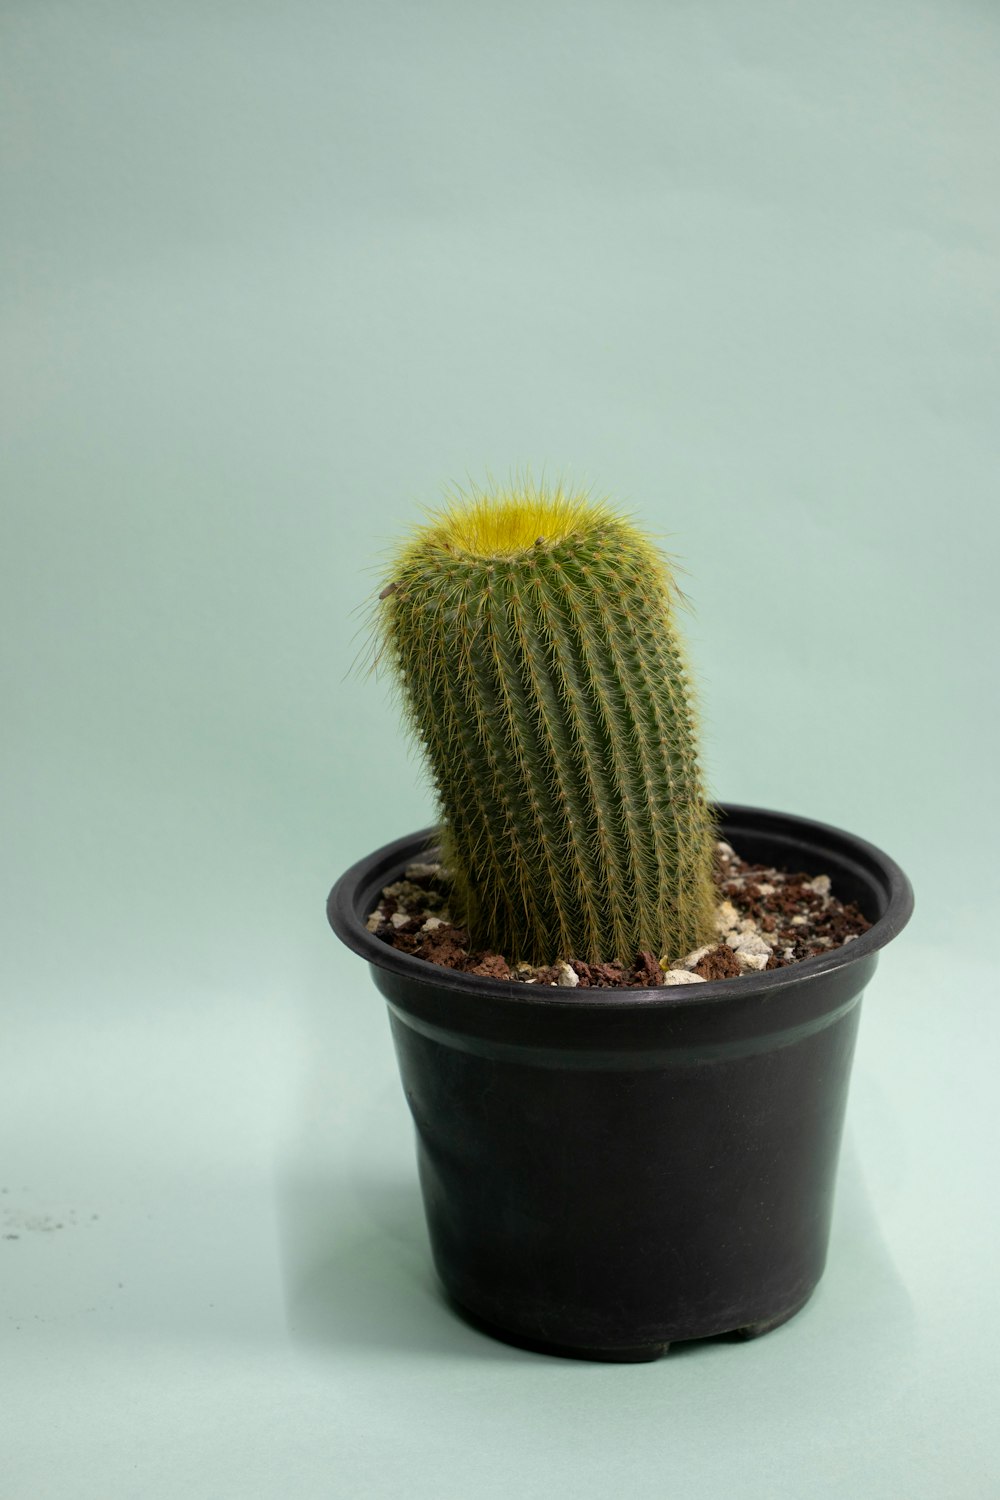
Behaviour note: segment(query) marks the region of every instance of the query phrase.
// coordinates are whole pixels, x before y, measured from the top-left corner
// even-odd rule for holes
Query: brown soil
[[[748,971],[734,948],[742,933],[756,931],[771,948],[765,964],[762,948],[756,967],[780,968],[829,951],[862,934],[870,925],[854,904],[842,904],[830,891],[826,878],[779,871],[741,861],[726,844],[720,844],[716,867],[720,920],[720,941],[694,962],[682,955],[658,956],[649,952],[639,953],[630,968],[614,962],[590,964],[569,956],[566,962],[577,978],[577,988],[648,988],[663,985],[666,968],[685,967],[705,980],[736,978]],[[447,904],[451,890],[445,874],[438,866],[416,864],[407,871],[404,879],[385,889],[368,928],[392,946],[431,963],[485,977],[548,985],[566,984],[567,974],[559,964],[544,966],[513,964],[503,955],[469,948],[469,932],[451,922]]]
[[[741,975],[743,971],[733,950],[727,944],[721,944],[708,952],[693,968],[693,972],[698,974],[707,981],[737,977]]]

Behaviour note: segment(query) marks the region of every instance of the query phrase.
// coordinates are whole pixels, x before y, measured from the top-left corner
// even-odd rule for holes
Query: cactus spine
[[[529,487],[452,501],[399,548],[377,608],[380,648],[394,664],[408,718],[429,762],[441,811],[443,847],[455,879],[455,905],[473,944],[533,962],[550,962],[557,956],[628,963],[641,949],[678,958],[712,937],[714,904],[712,869],[714,828],[701,783],[690,689],[673,621],[675,590],[663,555],[621,515],[586,498]]]

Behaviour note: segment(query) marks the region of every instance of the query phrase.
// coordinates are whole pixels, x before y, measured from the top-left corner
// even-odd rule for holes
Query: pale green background
[[[3,1046],[0,1052],[0,1468],[4,1500],[436,1496],[988,1497],[997,1494],[996,923],[996,591],[1000,277],[1000,10],[986,3],[395,4],[8,3],[1,13],[2,257]],[[325,930],[324,893],[348,861],[430,820],[429,800],[382,684],[346,674],[380,550],[448,482],[528,466],[596,486],[626,503],[684,559],[713,791],[842,824],[885,846],[913,876],[919,914],[884,960],[865,1006],[829,1272],[807,1312],[757,1345],[703,1344],[638,1369],[567,1364],[498,1346],[461,1325],[436,1301],[387,1024],[364,969]]]

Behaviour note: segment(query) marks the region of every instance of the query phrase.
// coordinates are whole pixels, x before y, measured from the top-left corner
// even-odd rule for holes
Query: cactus
[[[641,950],[677,957],[712,939],[714,826],[701,784],[690,688],[673,620],[677,591],[662,553],[624,517],[588,497],[530,485],[451,499],[397,549],[377,607],[378,658],[388,655],[402,690],[406,716],[427,757],[440,808],[443,853],[455,879],[454,906],[474,945],[537,964],[561,957],[630,963]]]

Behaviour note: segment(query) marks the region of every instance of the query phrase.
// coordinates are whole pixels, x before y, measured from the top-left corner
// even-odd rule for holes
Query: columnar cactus
[[[445,857],[455,879],[455,905],[474,945],[539,964],[561,957],[628,963],[642,950],[677,957],[711,939],[713,928],[713,824],[701,784],[690,690],[673,618],[676,590],[663,555],[628,521],[601,502],[530,486],[458,499],[430,517],[396,552],[378,607],[379,654],[388,654],[401,684],[408,719],[425,751],[439,800]]]

